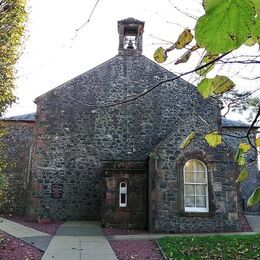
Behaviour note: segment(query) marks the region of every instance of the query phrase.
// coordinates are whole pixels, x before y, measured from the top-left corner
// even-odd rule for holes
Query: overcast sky
[[[144,43],[143,54],[152,59],[153,52],[158,47],[166,44],[156,38],[162,39],[174,42],[185,27],[194,28],[196,20],[188,15],[181,13],[188,13],[198,17],[204,12],[199,0],[159,0],[100,0],[89,22],[76,35],[76,29],[81,27],[88,19],[96,0],[45,0],[38,1],[28,0],[28,13],[27,34],[24,49],[17,68],[16,94],[18,98],[18,104],[13,105],[6,115],[16,115],[26,113],[35,112],[36,108],[33,100],[38,96],[111,58],[117,54],[118,44],[117,21],[130,17],[145,21]],[[179,51],[170,55],[169,59],[164,66],[175,73],[181,73],[193,68],[198,59],[196,53],[189,64],[175,66],[171,63],[183,53]],[[192,83],[196,77],[192,75],[185,78]],[[178,11],[176,7],[180,8],[182,12]]]

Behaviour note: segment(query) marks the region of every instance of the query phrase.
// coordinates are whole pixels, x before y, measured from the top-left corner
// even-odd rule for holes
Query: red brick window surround
[[[125,182],[121,182],[119,185],[119,207],[127,207],[127,183]]]

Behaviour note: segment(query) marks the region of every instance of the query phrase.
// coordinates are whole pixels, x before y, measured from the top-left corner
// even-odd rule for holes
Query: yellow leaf
[[[207,135],[206,133],[205,138],[207,142],[211,147],[215,147],[222,143],[222,136],[217,133],[219,132],[213,132],[208,134]]]
[[[260,137],[257,137],[255,143],[257,147],[260,147]]]
[[[245,153],[250,150],[250,145],[246,143],[240,143],[239,148],[241,148],[243,151]]]
[[[213,92],[216,94],[221,94],[226,92],[233,88],[235,86],[234,82],[230,80],[230,79],[225,76],[223,76],[217,75],[213,80]]]
[[[193,40],[193,36],[191,32],[191,30],[186,28],[179,36],[177,42],[176,40],[175,45],[176,49],[181,49],[183,48]]]
[[[153,58],[154,56],[155,61],[159,63],[163,63],[167,58],[167,56],[165,50],[161,47],[159,47],[155,52]]]
[[[207,64],[208,63],[216,59],[218,56],[217,54],[213,54],[207,53],[202,59],[197,67],[200,67]],[[213,63],[201,69],[196,71],[197,74],[201,76],[205,75],[213,69],[214,69],[215,64]]]
[[[244,155],[243,155],[239,157],[237,163],[239,164],[237,165],[243,166],[247,163],[246,162]]]
[[[192,52],[195,51],[201,47],[197,44],[195,45],[190,49]]]
[[[194,131],[193,133],[192,131],[183,141],[181,145],[180,146],[181,149],[183,149],[188,146],[193,139],[195,135]]]
[[[239,175],[236,181],[237,182],[242,182],[247,179],[248,176],[248,172],[246,167],[245,166]]]

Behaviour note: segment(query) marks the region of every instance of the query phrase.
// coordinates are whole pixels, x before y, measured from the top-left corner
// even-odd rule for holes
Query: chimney
[[[144,28],[144,22],[137,20],[133,18],[128,18],[117,22],[119,23],[118,24],[119,42],[119,55],[142,55],[142,36]]]

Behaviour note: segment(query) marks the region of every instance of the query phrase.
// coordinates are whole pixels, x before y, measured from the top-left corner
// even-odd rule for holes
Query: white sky
[[[173,5],[167,0],[100,0],[89,23],[81,29],[75,38],[76,29],[80,27],[88,18],[96,0],[36,0],[38,1],[28,0],[28,10],[29,14],[27,26],[27,36],[24,49],[17,68],[16,94],[19,102],[11,107],[5,115],[9,116],[33,112],[37,109],[32,101],[38,96],[111,58],[117,54],[118,44],[117,21],[130,17],[145,21],[144,44],[144,55],[152,59],[153,51],[160,45],[167,46],[163,43],[157,45],[160,41],[150,35],[174,42],[185,27],[194,28],[195,20],[183,14],[172,6],[178,6],[181,10],[198,17],[204,12],[199,0],[172,0]],[[164,66],[168,69],[176,73],[184,72],[195,67],[199,55],[194,55],[189,64],[175,66],[171,63],[184,52],[179,51],[171,55]],[[192,82],[189,75],[186,79]]]

